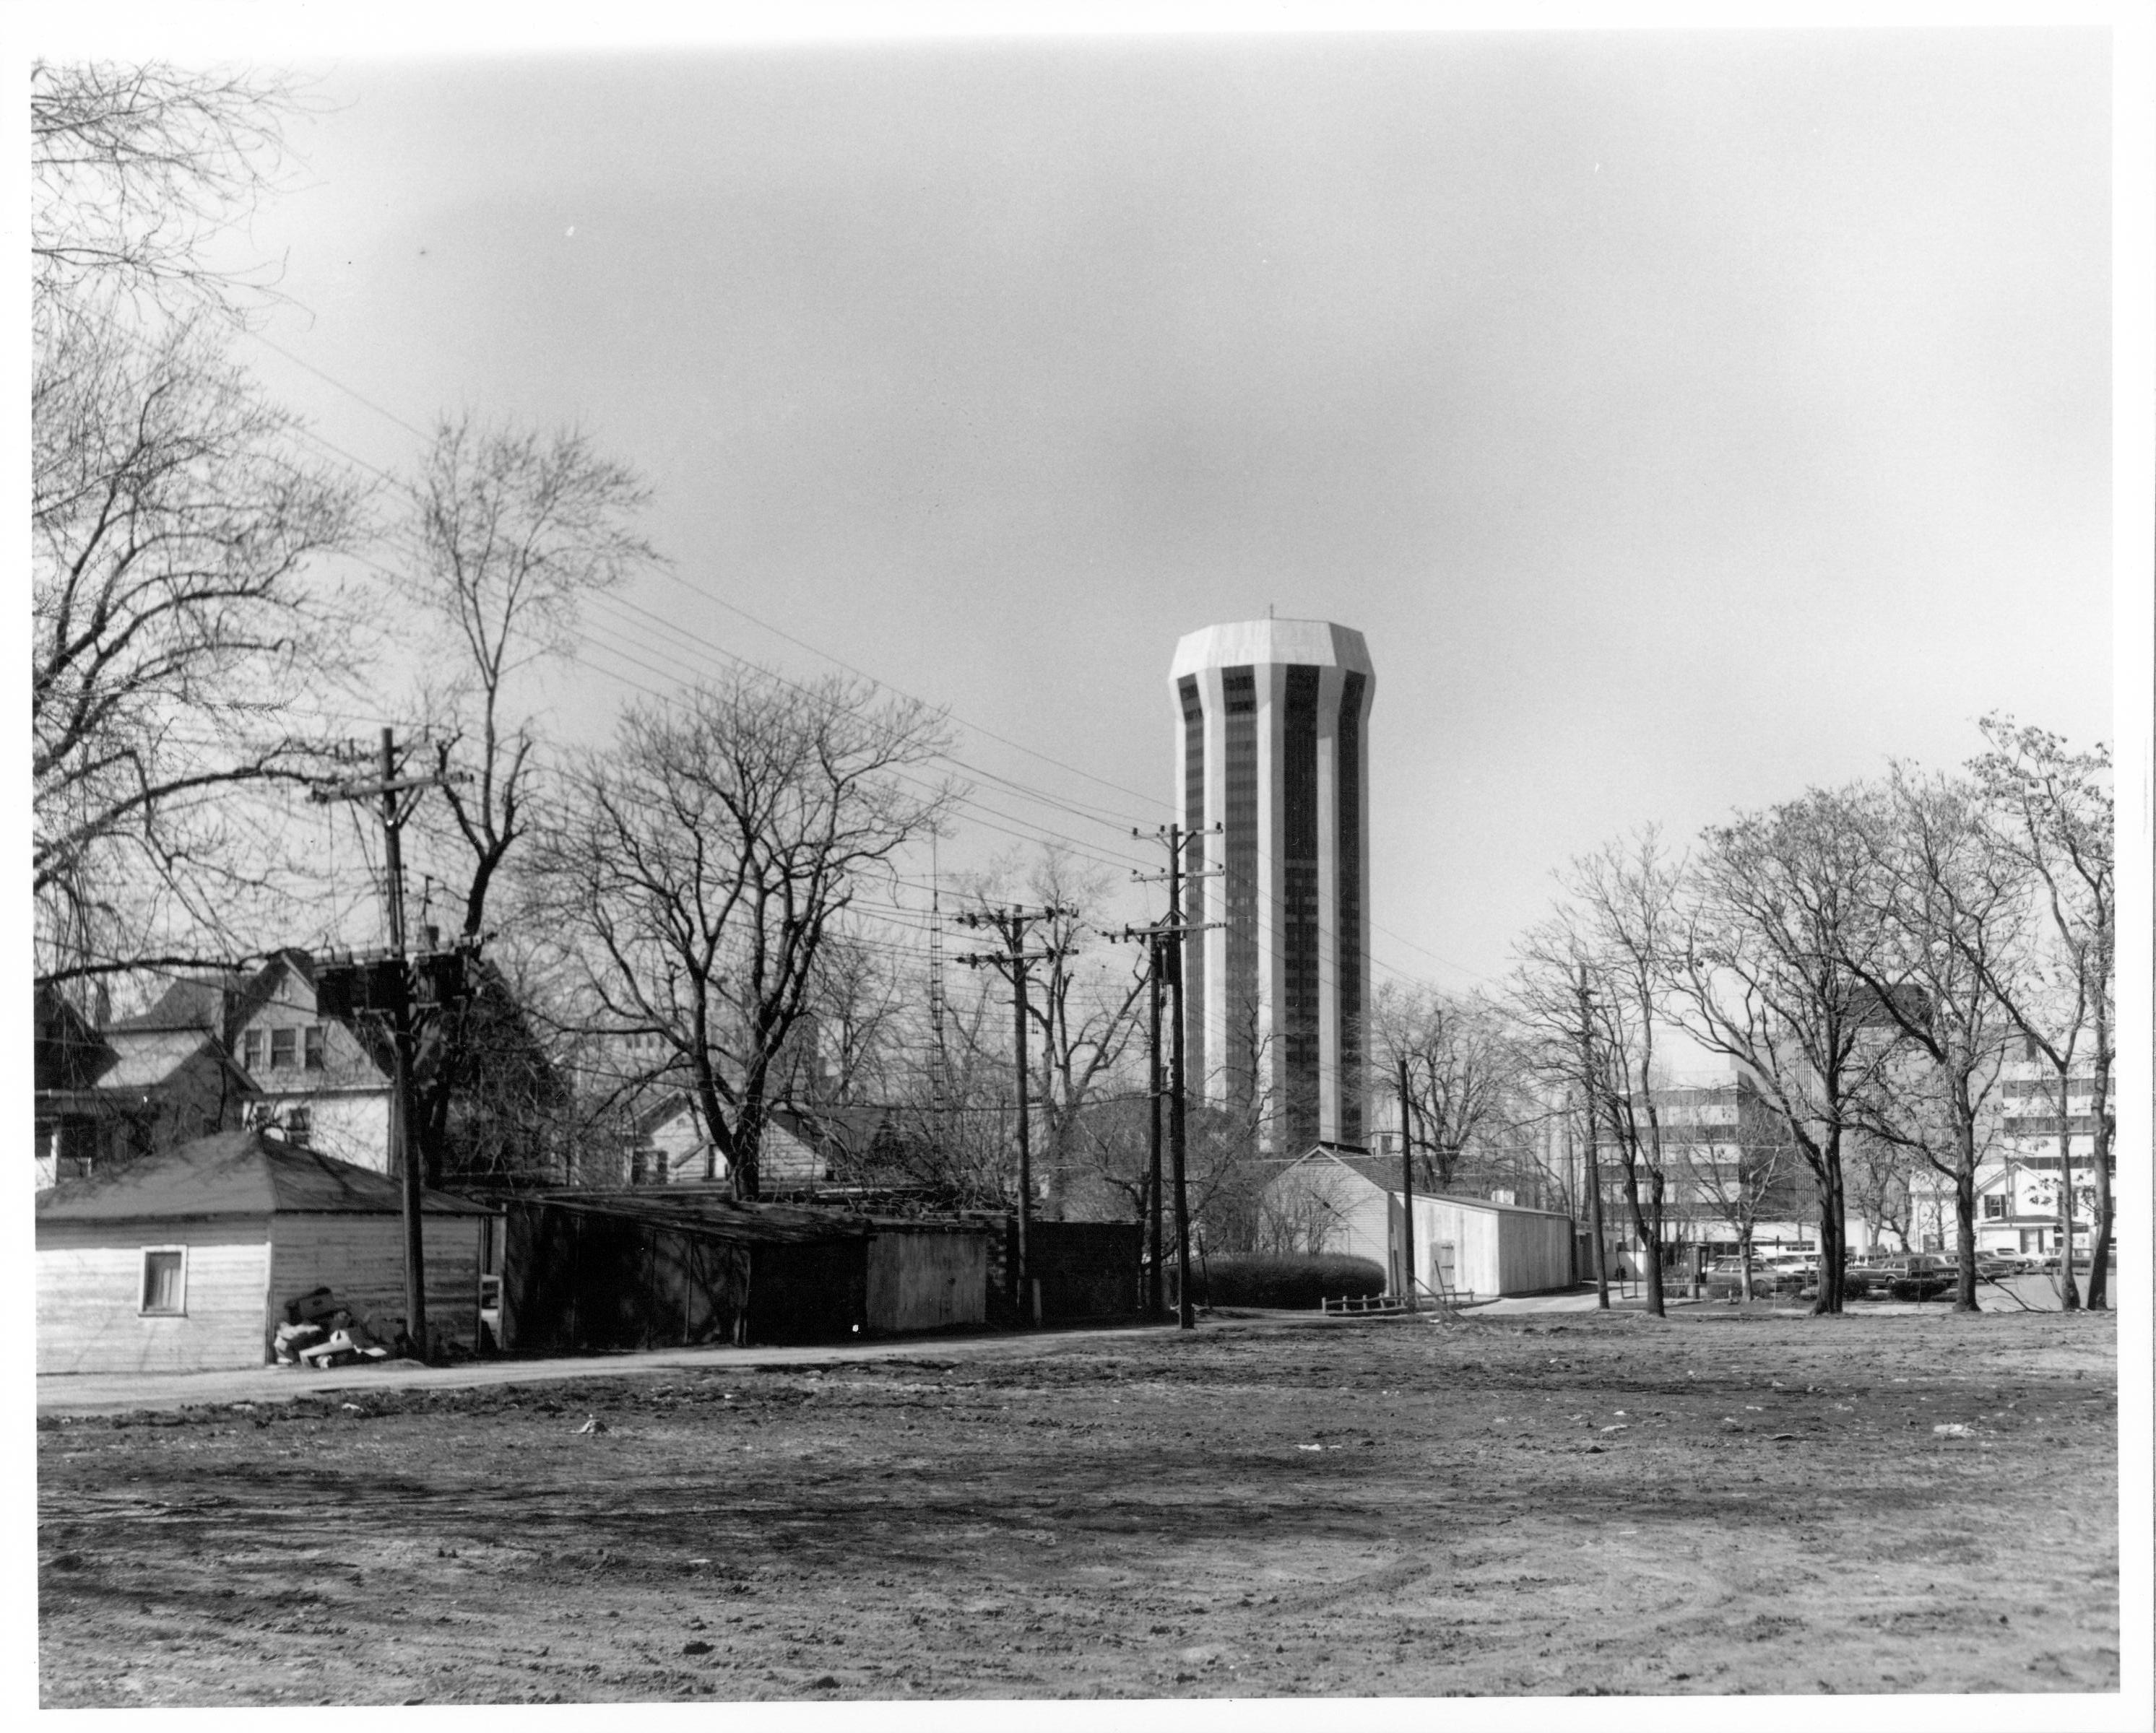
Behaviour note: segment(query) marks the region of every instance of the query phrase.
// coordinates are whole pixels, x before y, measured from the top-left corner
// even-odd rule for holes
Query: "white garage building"
[[[1475,1198],[1417,1192],[1413,1200],[1416,1290],[1427,1295],[1446,1288],[1461,1297],[1483,1299],[1568,1288],[1574,1282],[1573,1223],[1564,1214]],[[1321,1146],[1286,1167],[1266,1187],[1265,1206],[1280,1221],[1306,1223],[1312,1248],[1366,1258],[1386,1269],[1390,1291],[1404,1292],[1407,1274],[1402,1261],[1405,1202],[1399,1161],[1353,1155]]]

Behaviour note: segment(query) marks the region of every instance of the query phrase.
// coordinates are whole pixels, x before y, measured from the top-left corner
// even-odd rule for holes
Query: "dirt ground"
[[[740,1368],[454,1391],[393,1389],[170,1413],[39,1420],[41,1699],[47,1706],[832,1698],[2112,1690],[2118,1688],[2114,1343],[2109,1320],[2036,1315],[1801,1318],[1702,1311],[1659,1322],[1637,1316],[1288,1325],[1260,1318],[967,1355],[955,1349],[818,1370]]]

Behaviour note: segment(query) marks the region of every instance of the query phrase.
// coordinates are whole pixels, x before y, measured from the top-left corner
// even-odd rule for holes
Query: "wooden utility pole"
[[[1190,1265],[1190,1234],[1187,1171],[1187,1094],[1183,945],[1188,936],[1222,923],[1189,922],[1183,917],[1182,896],[1184,879],[1221,875],[1218,870],[1184,870],[1183,849],[1203,833],[1185,833],[1178,824],[1168,824],[1156,831],[1168,851],[1168,870],[1163,875],[1132,874],[1140,882],[1166,882],[1169,893],[1166,917],[1145,930],[1125,929],[1124,938],[1144,937],[1153,946],[1155,979],[1164,978],[1168,992],[1168,1141],[1175,1212],[1178,1279],[1178,1323],[1180,1329],[1194,1329],[1195,1321]],[[1158,1064],[1158,1031],[1156,1024],[1154,1050]]]
[[[1163,939],[1156,933],[1150,937],[1147,963],[1149,1009],[1148,1086],[1149,1101],[1147,1210],[1149,1219],[1149,1254],[1147,1315],[1157,1320],[1164,1314],[1163,1156],[1163,1075],[1161,1051],[1163,981],[1162,966]]]
[[[1409,1311],[1416,1310],[1414,1203],[1409,1064],[1403,1054],[1397,1060],[1402,1146],[1402,1187],[1404,1201],[1402,1236],[1404,1297]]]
[[[1029,1269],[1032,1185],[1029,1136],[1027,969],[1030,962],[1051,960],[1068,954],[1067,949],[1050,946],[1030,953],[1024,949],[1026,928],[1031,922],[1075,917],[1078,910],[1049,905],[1034,910],[1015,904],[1007,908],[963,913],[958,920],[970,928],[993,927],[1005,941],[1003,952],[971,953],[956,959],[972,966],[1007,966],[1013,985],[1017,1090],[1017,1136],[1019,1159],[1015,1300],[1023,1316],[1030,1309],[1038,1319]]]
[[[393,1084],[390,1108],[390,1157],[399,1178],[406,1299],[405,1331],[415,1353],[423,1360],[429,1356],[429,1343],[424,1290],[422,1173],[412,1145],[412,973],[406,944],[400,833],[413,802],[398,799],[456,779],[449,774],[398,776],[393,730],[385,726],[380,734],[379,780],[371,784],[337,784],[310,791],[316,802],[377,798],[385,843],[385,902],[395,983],[387,1018],[391,1043]]]
[[[1579,1034],[1582,1058],[1582,1096],[1591,1231],[1593,1235],[1599,1310],[1609,1310],[1609,1297],[1594,1103],[1590,992],[1584,981],[1575,987],[1580,1009]]]

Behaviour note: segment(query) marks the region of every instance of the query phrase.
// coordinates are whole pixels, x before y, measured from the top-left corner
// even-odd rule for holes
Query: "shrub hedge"
[[[1342,1254],[1247,1254],[1217,1255],[1193,1262],[1193,1298],[1197,1304],[1317,1310],[1324,1298],[1375,1295],[1386,1290],[1387,1277],[1383,1267],[1370,1259]]]

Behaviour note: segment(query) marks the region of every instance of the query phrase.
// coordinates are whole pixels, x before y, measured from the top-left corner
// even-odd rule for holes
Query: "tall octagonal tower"
[[[1170,673],[1178,715],[1178,808],[1191,842],[1184,866],[1216,874],[1194,879],[1183,904],[1188,919],[1221,924],[1183,942],[1186,1063],[1192,1091],[1228,1109],[1258,1115],[1264,1147],[1298,1155],[1318,1141],[1363,1146],[1367,1109],[1368,804],[1367,727],[1375,680],[1362,633],[1325,621],[1268,619],[1208,627],[1180,639]]]

